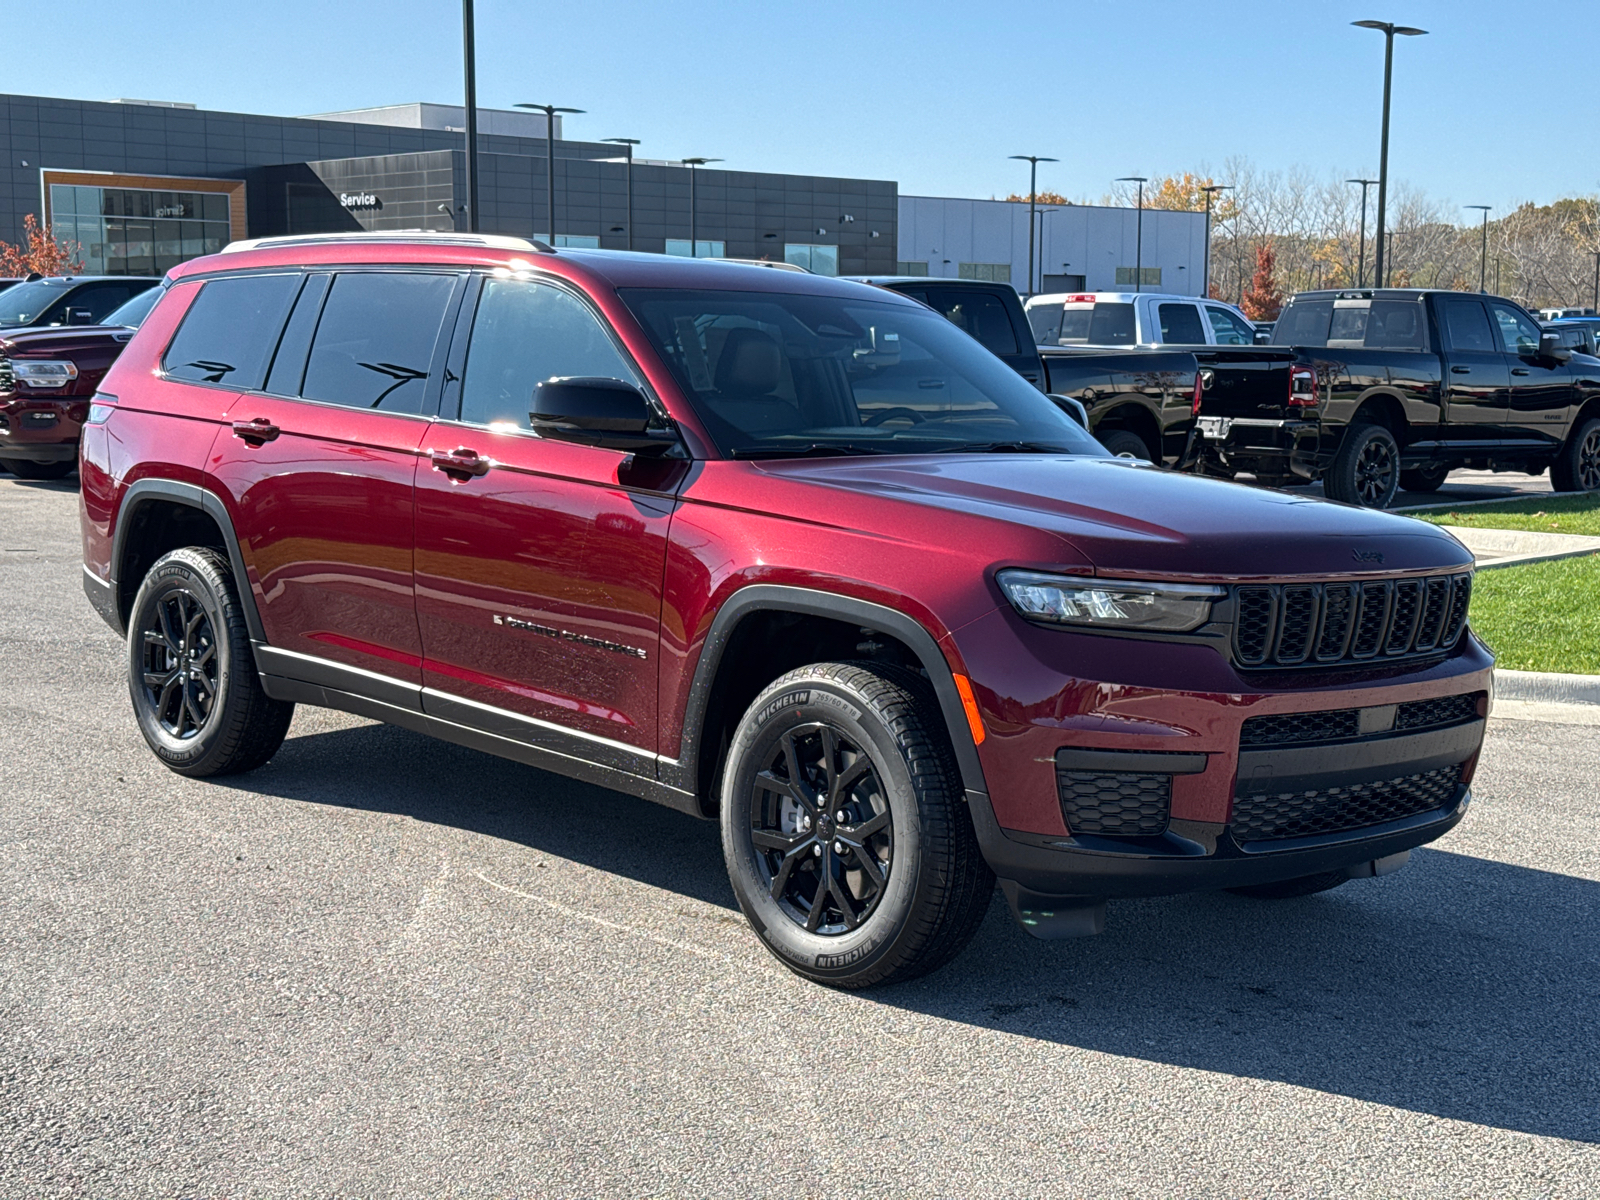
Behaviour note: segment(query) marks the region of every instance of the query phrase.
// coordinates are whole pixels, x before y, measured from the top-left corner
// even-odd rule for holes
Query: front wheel
[[[1551,466],[1551,479],[1554,490],[1564,492],[1583,492],[1600,490],[1600,419],[1588,419],[1576,429]]]
[[[39,481],[63,479],[72,472],[76,465],[72,460],[54,461],[38,461],[27,459],[11,459],[6,464],[19,479]]]
[[[1122,429],[1113,429],[1097,433],[1096,438],[1109,453],[1116,457],[1129,458],[1145,461],[1153,461],[1152,455],[1143,438],[1131,431]]]
[[[1436,465],[1400,471],[1400,489],[1412,492],[1423,493],[1434,493],[1443,485],[1449,473],[1449,468],[1442,465]]]
[[[214,550],[193,547],[176,550],[158,560],[141,584],[130,613],[128,641],[130,694],[140,729],[153,752],[171,770],[194,778],[250,771],[266,763],[283,743],[295,706],[266,696],[255,668],[244,617],[226,558]]]
[[[737,728],[724,774],[720,811],[724,852],[736,898],[759,938],[789,969],[816,982],[850,990],[916,977],[949,962],[974,935],[992,898],[994,878],[980,853],[939,706],[924,680],[909,671],[873,663],[821,663],[790,672],[767,687],[752,703]]]
[[[1386,508],[1392,501],[1399,487],[1399,446],[1389,430],[1377,424],[1357,424],[1347,428],[1342,442],[1324,478],[1324,493],[1331,499],[1370,508]]]

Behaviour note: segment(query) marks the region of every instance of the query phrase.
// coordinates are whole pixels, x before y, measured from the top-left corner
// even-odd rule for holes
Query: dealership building
[[[157,274],[239,238],[357,230],[466,229],[467,223],[463,108],[419,103],[292,118],[199,110],[188,104],[127,100],[97,102],[0,94],[0,241],[20,242],[26,214],[40,216],[60,240],[78,244],[87,273]],[[900,196],[895,181],[747,172],[628,155],[624,144],[567,140],[555,118],[555,222],[548,211],[546,117],[528,111],[479,110],[479,227],[483,232],[538,237],[562,245],[788,261],[822,274],[922,274],[1008,281],[1027,292],[1028,206],[1003,202]],[[1204,231],[1201,214],[1144,212],[1141,240],[1135,210],[1067,205],[1038,217],[1035,278],[1047,289],[1131,285],[1141,252],[1146,289],[1198,293]]]

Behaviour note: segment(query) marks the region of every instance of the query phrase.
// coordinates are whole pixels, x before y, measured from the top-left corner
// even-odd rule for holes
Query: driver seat
[[[763,330],[744,327],[729,331],[717,362],[713,380],[715,392],[705,398],[712,412],[742,432],[764,434],[795,431],[801,427],[800,413],[794,404],[774,394],[782,379],[784,361],[781,345]]]

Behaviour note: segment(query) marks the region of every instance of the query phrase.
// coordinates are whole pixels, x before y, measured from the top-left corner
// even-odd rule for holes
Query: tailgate
[[[1210,370],[1212,377],[1203,394],[1200,412],[1202,416],[1283,420],[1289,416],[1288,404],[1291,366],[1297,361],[1296,351],[1283,349],[1208,347],[1194,354],[1203,370]]]

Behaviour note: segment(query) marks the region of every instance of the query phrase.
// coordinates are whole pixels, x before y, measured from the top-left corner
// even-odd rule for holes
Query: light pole
[[[466,151],[466,183],[469,233],[478,231],[479,207],[478,189],[479,185],[475,74],[474,0],[463,0],[463,36],[465,129]]]
[[[1426,30],[1373,20],[1364,20],[1351,23],[1356,26],[1385,32],[1386,39],[1378,195],[1375,260],[1375,287],[1382,288],[1386,281],[1385,263],[1386,233],[1385,221],[1386,209],[1387,162],[1388,152],[1393,44],[1395,35],[1418,36],[1426,34]]]
[[[625,146],[626,155],[625,181],[626,199],[627,249],[632,251],[634,247],[632,192],[633,147],[641,143],[639,139],[623,138],[606,138],[603,142]]]
[[[1135,182],[1138,186],[1138,192],[1136,226],[1136,249],[1135,292],[1142,292],[1142,184],[1147,181],[1147,177],[1120,177],[1116,182]]]
[[[1030,206],[1029,225],[1028,294],[1033,294],[1034,264],[1035,258],[1034,227],[1036,208],[1036,181],[1037,163],[1042,162],[1058,162],[1059,160],[1047,157],[1031,155],[1012,155],[1009,159],[1030,162],[1030,187],[1029,200]]]
[[[724,161],[720,158],[693,157],[680,160],[689,169],[690,175],[689,204],[690,211],[691,257],[698,258],[697,219],[696,186],[695,187],[696,168],[711,163]]]
[[[1038,215],[1038,280],[1039,290],[1043,291],[1042,280],[1046,258],[1045,237],[1046,217],[1060,211],[1057,207],[1037,209]],[[1030,294],[1033,294],[1035,279],[1031,277],[1028,285]]]
[[[1364,270],[1365,232],[1367,205],[1367,189],[1380,181],[1360,178],[1346,179],[1347,183],[1362,185],[1362,193],[1358,261],[1358,288],[1364,287]]]
[[[1212,185],[1201,187],[1206,196],[1205,219],[1204,260],[1202,297],[1209,298],[1211,261],[1210,254],[1211,228],[1211,218],[1213,195],[1225,190],[1233,190],[1233,185]]]
[[[1485,292],[1487,253],[1487,216],[1492,206],[1482,205],[1469,205],[1464,207],[1468,209],[1481,210],[1483,214],[1480,265],[1480,294]]]
[[[550,244],[554,246],[556,242],[555,189],[554,119],[556,114],[581,114],[585,110],[541,104],[517,103],[515,107],[544,112],[547,118],[547,196]]]

